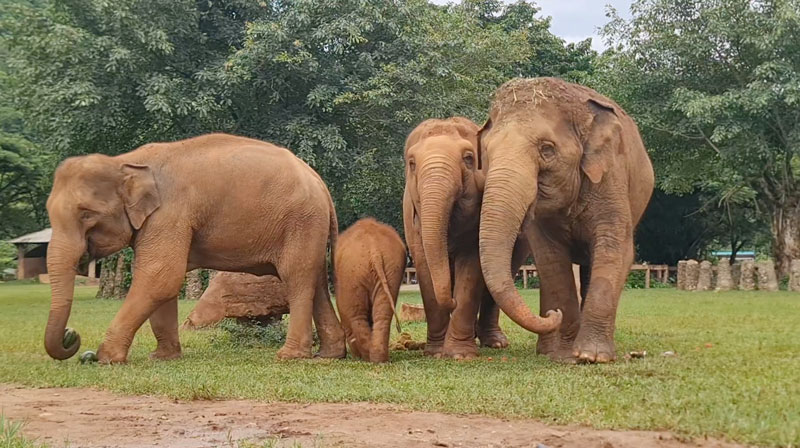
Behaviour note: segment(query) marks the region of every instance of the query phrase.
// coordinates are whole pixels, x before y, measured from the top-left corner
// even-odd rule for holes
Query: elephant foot
[[[444,343],[443,341],[434,341],[428,340],[425,345],[425,348],[423,352],[424,355],[432,357],[437,358],[441,357],[442,352]]]
[[[545,335],[540,335],[537,344],[536,352],[541,355],[548,356],[552,361],[566,363],[576,363],[576,358],[573,354],[573,341],[562,338],[557,332]]]
[[[123,364],[127,363],[127,351],[119,349],[109,348],[104,343],[99,346],[96,356],[98,363],[103,364]]]
[[[275,357],[279,360],[306,359],[312,358],[311,350],[310,347],[306,349],[302,349],[291,347],[285,345],[280,349],[278,351]]]
[[[379,353],[375,354],[375,353],[371,354],[369,358],[369,361],[373,363],[385,363],[389,361],[389,357],[388,352],[384,353]]]
[[[178,359],[182,358],[182,352],[179,344],[177,347],[163,348],[159,347],[154,351],[150,353],[149,357],[151,360],[166,361]]]
[[[347,353],[345,348],[342,344],[342,347],[321,347],[320,351],[313,355],[316,358],[337,359],[341,359],[345,358]]]
[[[614,342],[612,337],[607,336],[605,332],[594,330],[588,327],[582,327],[573,345],[572,354],[579,363],[607,363],[615,360],[616,356]]]
[[[460,360],[471,360],[478,357],[478,348],[473,339],[469,341],[459,341],[451,339],[446,340],[441,352],[441,357],[446,358]]]
[[[500,329],[496,329],[482,333],[479,333],[478,337],[480,341],[481,346],[484,347],[494,348],[496,349],[505,348],[509,346],[509,342],[506,336]]]

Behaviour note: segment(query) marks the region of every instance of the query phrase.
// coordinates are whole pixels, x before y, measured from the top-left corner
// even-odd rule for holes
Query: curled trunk
[[[511,261],[514,244],[528,210],[534,203],[537,193],[537,183],[536,174],[532,175],[512,160],[508,160],[506,164],[499,161],[492,166],[487,177],[481,213],[479,246],[482,269],[488,289],[502,310],[515,322],[527,330],[541,334],[551,332],[559,328],[562,317],[560,310],[548,310],[545,318],[533,314],[515,287],[511,272]]]
[[[80,349],[80,336],[76,333],[70,338],[65,337],[66,327],[70,314],[74,291],[74,284],[77,263],[85,250],[85,243],[77,247],[73,244],[54,238],[49,245],[48,250],[47,262],[51,291],[51,305],[45,335],[45,349],[52,358],[59,360],[65,360],[74,355]]]

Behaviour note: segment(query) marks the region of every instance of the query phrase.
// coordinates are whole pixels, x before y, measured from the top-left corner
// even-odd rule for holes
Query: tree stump
[[[219,272],[214,277],[196,305],[183,324],[183,328],[194,329],[211,326],[226,318],[237,318],[241,320],[256,321],[267,323],[279,320],[284,314],[288,314],[289,310],[285,287],[276,276],[257,276],[243,273],[227,272]]]
[[[800,292],[800,260],[792,260],[790,266],[790,276],[789,280],[788,289],[790,291]]]
[[[718,264],[717,279],[716,291],[727,291],[731,290],[733,286],[731,268],[729,261],[727,258],[720,259]]]
[[[775,270],[774,263],[771,261],[763,261],[756,264],[758,281],[758,290],[774,292],[779,290],[779,287]]]
[[[740,272],[739,287],[740,290],[751,291],[755,289],[754,273],[755,269],[754,260],[744,260],[741,264]]]
[[[741,275],[741,263],[735,263],[731,265],[732,285],[732,289],[737,289],[740,283]]]
[[[184,295],[185,299],[190,300],[199,300],[203,293],[203,288],[201,274],[202,269],[196,269],[187,273],[186,278],[185,294]]]
[[[696,291],[707,291],[711,289],[712,285],[712,266],[710,262],[704,259],[699,265],[699,269],[698,280],[696,288]]]
[[[695,291],[697,288],[699,277],[699,263],[695,260],[689,260],[686,262],[685,273],[685,289],[689,291]]]
[[[677,290],[686,290],[686,272],[687,260],[682,260],[678,261],[677,270]]]

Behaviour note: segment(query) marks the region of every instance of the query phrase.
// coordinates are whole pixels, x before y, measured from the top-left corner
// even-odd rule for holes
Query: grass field
[[[4,284],[0,287],[0,382],[34,386],[97,387],[127,394],[152,394],[184,399],[201,398],[246,398],[289,401],[367,401],[392,403],[418,410],[533,418],[557,424],[577,423],[602,428],[670,430],[685,436],[706,436],[769,446],[800,445],[800,294],[731,292],[722,294],[681,292],[670,289],[625,291],[618,314],[617,349],[621,361],[610,365],[559,365],[534,354],[536,338],[503,317],[502,325],[512,343],[507,350],[481,350],[482,360],[471,362],[442,361],[424,358],[420,352],[392,352],[390,364],[376,365],[355,361],[275,361],[276,346],[242,343],[242,338],[222,329],[181,333],[185,358],[167,363],[149,361],[147,356],[156,343],[147,325],[138,333],[126,366],[79,365],[77,358],[62,362],[52,361],[43,350],[43,331],[49,307],[48,286]],[[96,348],[120,302],[94,299],[94,288],[78,287],[70,325],[82,334],[83,350]],[[405,326],[415,339],[424,339],[424,323]],[[647,358],[624,361],[622,353],[646,349]],[[181,301],[180,318],[184,319],[195,303]],[[533,307],[538,302],[535,290],[523,293]],[[400,301],[419,302],[419,295],[404,293]],[[662,351],[676,351],[677,357],[661,357]]]

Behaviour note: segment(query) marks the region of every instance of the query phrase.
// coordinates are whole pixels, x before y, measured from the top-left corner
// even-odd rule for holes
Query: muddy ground
[[[550,426],[533,420],[512,420],[475,416],[463,416],[402,410],[392,406],[373,403],[325,404],[268,403],[245,400],[197,401],[186,402],[146,396],[122,396],[99,390],[54,388],[34,389],[0,384],[0,412],[13,421],[25,423],[23,434],[54,447],[145,447],[158,446],[184,448],[209,447],[235,447],[240,440],[254,441],[277,440],[276,446],[291,446],[298,442],[304,447],[536,447],[540,444],[549,447],[619,448],[624,447],[733,447],[738,445],[712,440],[681,441],[668,432],[599,430],[574,426]]]

